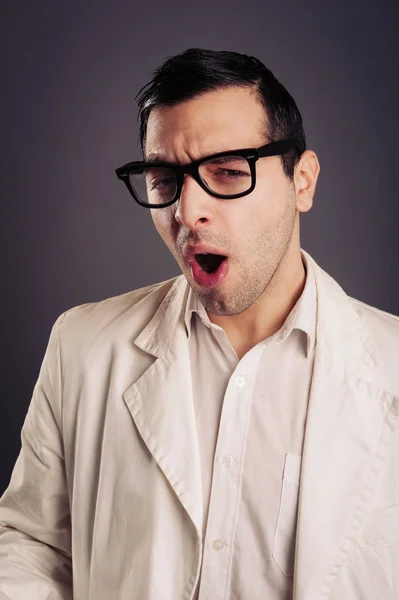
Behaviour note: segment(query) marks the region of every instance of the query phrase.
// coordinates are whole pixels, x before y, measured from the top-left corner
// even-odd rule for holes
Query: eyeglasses
[[[226,200],[239,198],[249,194],[254,190],[256,183],[256,161],[264,157],[283,155],[295,147],[301,155],[299,140],[294,139],[287,139],[266,144],[262,147],[221,152],[201,158],[186,165],[182,165],[160,161],[142,162],[131,162],[116,169],[117,177],[124,182],[135,200],[139,205],[149,208],[163,208],[171,205],[180,197],[186,173],[191,175],[204,191],[217,198]]]

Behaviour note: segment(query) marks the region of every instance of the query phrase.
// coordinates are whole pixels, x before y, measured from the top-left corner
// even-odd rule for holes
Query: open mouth
[[[204,271],[209,274],[215,273],[218,270],[222,263],[226,258],[226,256],[215,254],[207,253],[205,254],[195,254],[195,258],[198,263],[203,270]]]
[[[193,259],[190,263],[191,273],[197,285],[204,287],[213,287],[221,285],[226,280],[229,270],[229,262],[228,257],[223,255],[210,253],[197,253],[193,255]]]

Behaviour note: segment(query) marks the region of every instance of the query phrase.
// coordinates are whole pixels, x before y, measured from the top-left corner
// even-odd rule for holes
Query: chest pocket
[[[273,557],[275,561],[286,576],[293,576],[294,568],[295,540],[297,517],[301,463],[301,456],[294,454],[287,454],[285,462],[282,485],[279,511],[273,545]]]

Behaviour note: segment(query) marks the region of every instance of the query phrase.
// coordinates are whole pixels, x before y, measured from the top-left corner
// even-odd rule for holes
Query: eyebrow
[[[242,157],[234,155],[230,156],[224,156],[213,158],[210,159],[211,162],[217,164],[232,163],[237,162],[237,158],[242,158]],[[234,150],[231,151],[234,152]]]
[[[166,163],[172,165],[178,166],[182,163],[180,163],[173,161],[168,160],[165,158],[155,153],[150,153],[150,154],[144,157],[144,162],[155,163],[153,164],[162,163]]]
[[[175,161],[171,161],[161,156],[156,153],[151,153],[144,157],[144,162],[159,163],[166,163],[171,165],[180,166],[184,166],[191,163],[180,163]],[[213,162],[217,163],[230,162],[234,162],[238,157],[223,156],[212,159]],[[208,155],[204,155],[198,159],[190,162],[196,162],[196,160],[200,160],[201,158],[205,158],[208,156],[213,157],[213,153]],[[226,150],[226,152],[234,152],[234,148],[233,150]]]
[[[148,155],[144,156],[145,161],[149,161],[156,162],[154,161],[163,162],[169,162],[165,159],[164,159],[161,157],[156,153],[151,153]]]

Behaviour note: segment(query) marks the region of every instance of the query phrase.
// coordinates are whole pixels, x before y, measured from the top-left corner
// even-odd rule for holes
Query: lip
[[[201,245],[197,245],[188,247],[185,252],[185,256],[193,278],[197,285],[208,288],[220,285],[226,280],[229,270],[229,263],[228,256],[218,249],[212,248],[211,246]],[[219,255],[226,257],[215,272],[211,273],[204,271],[194,256],[197,254],[204,254],[209,253]]]

